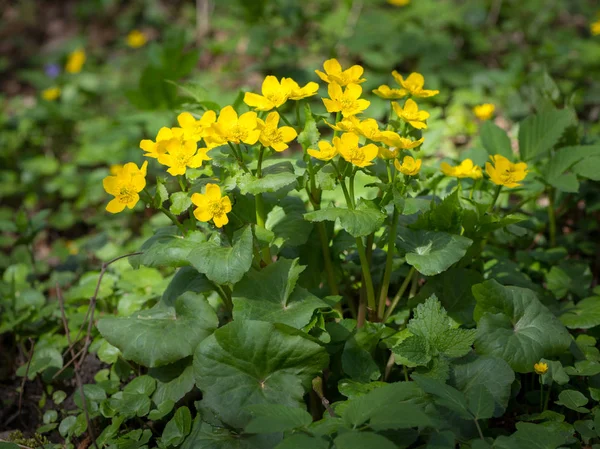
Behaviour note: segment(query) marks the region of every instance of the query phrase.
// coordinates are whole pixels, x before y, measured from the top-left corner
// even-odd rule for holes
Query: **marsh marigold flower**
[[[170,168],[166,171],[173,176],[182,175],[186,173],[187,168],[200,168],[204,161],[212,160],[207,154],[208,148],[197,148],[197,143],[192,140],[185,140],[181,141],[173,140],[166,145],[167,152],[158,157],[158,162]]]
[[[139,194],[145,187],[146,183],[147,161],[146,160],[139,169],[136,164],[132,162],[126,164],[112,176],[108,176],[103,179],[103,186],[106,192],[116,197],[110,201],[106,207],[107,212],[116,213],[123,211],[127,206],[130,210],[136,205],[139,200]]]
[[[270,147],[279,152],[283,151],[289,147],[288,143],[295,139],[298,135],[294,128],[288,126],[278,127],[280,117],[277,112],[274,111],[269,113],[264,122],[259,119],[258,124],[260,131],[259,141],[266,147]]]
[[[138,30],[133,30],[128,33],[126,40],[128,46],[132,48],[139,48],[143,46],[147,43],[147,39],[146,35],[142,32]]]
[[[498,154],[494,156],[489,156],[493,163],[486,162],[486,172],[490,177],[491,181],[495,184],[512,188],[520,186],[519,181],[522,181],[527,175],[527,164],[523,162],[517,163],[516,164],[512,163],[505,157]]]
[[[232,106],[225,106],[220,112],[216,123],[211,126],[215,134],[210,138],[223,143],[229,142],[237,144],[242,142],[249,145],[255,144],[258,140],[260,133],[258,126],[257,114],[254,112],[247,112],[238,117],[237,113]]]
[[[420,170],[422,162],[420,158],[416,160],[411,156],[404,156],[402,163],[397,159],[393,162],[396,169],[405,175],[410,176],[414,176],[418,174]]]
[[[413,149],[419,146],[424,142],[424,137],[414,141],[408,138],[400,136],[400,135],[392,131],[383,131],[381,134],[381,141],[387,145],[393,147],[400,149],[406,150]]]
[[[600,35],[600,20],[598,20],[590,24],[590,31],[593,36],[597,36]]]
[[[338,153],[348,162],[358,167],[364,167],[372,165],[372,160],[376,158],[378,154],[378,148],[375,144],[370,144],[362,146],[359,145],[359,136],[353,133],[345,133],[338,137],[334,137],[333,144],[337,150]]]
[[[486,104],[476,105],[473,109],[474,113],[478,119],[483,121],[491,119],[493,117],[495,110],[494,104],[488,103],[484,103]]]
[[[425,80],[422,74],[415,72],[411,73],[405,80],[395,69],[392,73],[392,75],[398,84],[404,89],[413,97],[425,98],[433,96],[439,94],[439,90],[429,90],[423,89]]]
[[[244,96],[244,102],[249,106],[261,111],[268,111],[274,108],[277,108],[284,104],[288,99],[293,87],[287,78],[282,78],[281,82],[274,76],[270,75],[265,78],[262,84],[262,95],[257,94],[250,92],[246,92]]]
[[[537,362],[539,363],[534,364],[534,370],[536,374],[541,375],[545,374],[548,370],[548,366],[547,363],[541,362]]]
[[[182,128],[173,127],[173,128],[162,127],[157,134],[155,142],[146,138],[140,142],[140,148],[146,152],[144,156],[156,159],[167,152],[167,146],[172,142],[182,142],[184,139],[184,132]]]
[[[445,162],[441,162],[441,170],[445,175],[450,177],[465,178],[479,179],[483,177],[482,170],[479,166],[475,165],[471,159],[465,159],[457,166],[452,166]]]
[[[330,99],[324,98],[323,99],[324,104],[328,112],[341,112],[344,117],[352,116],[361,113],[369,107],[370,103],[368,100],[362,99],[359,98],[362,93],[362,89],[360,85],[354,84],[348,85],[343,91],[341,86],[337,84],[329,84],[328,88],[328,92]]]
[[[307,152],[310,156],[323,161],[328,161],[334,158],[338,153],[337,148],[330,143],[326,141],[319,141],[318,146],[319,150],[312,149],[308,148]]]
[[[422,110],[419,110],[417,103],[413,100],[409,98],[406,101],[403,108],[396,102],[391,103],[394,111],[395,111],[399,118],[410,124],[412,126],[417,129],[426,129],[427,127],[425,120],[429,118],[430,114],[426,111]]]
[[[315,82],[309,82],[304,87],[300,87],[297,82],[290,78],[285,78],[286,82],[290,87],[291,90],[289,96],[289,100],[299,100],[315,95],[319,89],[319,85]]]
[[[212,135],[212,126],[216,121],[216,115],[215,111],[209,110],[204,113],[200,119],[196,119],[190,112],[184,112],[178,115],[177,119],[178,123],[183,131],[184,139],[191,140],[198,142],[203,138]]]
[[[399,99],[407,96],[409,92],[405,89],[395,89],[391,88],[387,85],[382,85],[372,91],[374,93],[381,98],[391,100]]]
[[[71,53],[68,57],[67,62],[65,66],[65,69],[68,73],[75,74],[80,72],[86,60],[86,52],[82,49],[77,49]]]
[[[363,78],[361,78],[364,72],[363,66],[355,65],[343,71],[341,64],[334,58],[324,62],[323,66],[325,73],[319,70],[315,70],[315,72],[324,82],[337,84],[341,86],[347,86],[351,84],[359,84],[367,80]]]
[[[47,101],[53,101],[59,98],[59,97],[61,93],[61,89],[60,88],[55,86],[55,87],[48,88],[42,91],[42,98]]]
[[[215,184],[207,183],[204,194],[194,193],[191,197],[192,203],[197,206],[193,213],[196,218],[202,222],[206,222],[213,220],[216,227],[220,228],[229,222],[227,215],[232,209],[230,198],[226,195],[222,197],[220,187]]]

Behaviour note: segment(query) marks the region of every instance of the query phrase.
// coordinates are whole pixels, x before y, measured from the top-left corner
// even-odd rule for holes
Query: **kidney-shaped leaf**
[[[198,343],[212,333],[218,325],[218,320],[215,312],[203,296],[188,291],[175,300],[174,306],[167,306],[161,303],[152,308],[127,317],[106,317],[99,320],[97,327],[104,338],[122,352],[124,358],[148,367],[154,367],[172,363],[188,356],[192,355]]]
[[[253,404],[273,403],[291,407],[304,407],[302,399],[312,380],[328,363],[328,356],[325,349],[301,332],[285,325],[249,320],[238,320],[229,323],[216,331],[199,345],[194,355],[194,367],[196,382],[203,394],[203,403],[216,412],[223,421],[232,426],[240,428],[246,425],[252,415],[242,407]]]
[[[304,218],[309,221],[315,222],[326,221],[335,221],[339,219],[341,227],[354,237],[360,237],[368,235],[377,230],[383,223],[385,216],[373,203],[366,201],[360,202],[355,210],[351,210],[346,208],[332,207],[311,212],[304,214]]]

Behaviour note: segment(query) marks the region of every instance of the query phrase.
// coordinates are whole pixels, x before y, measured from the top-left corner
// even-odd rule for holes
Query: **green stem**
[[[548,194],[549,203],[547,208],[549,223],[549,227],[550,243],[551,247],[556,247],[556,227],[555,204],[555,190],[552,188],[550,188]]]
[[[345,181],[339,170],[337,166],[333,160],[331,160],[331,163],[334,168],[335,171],[343,191],[347,204],[350,209],[353,209],[353,203],[349,194],[346,186]]]
[[[548,389],[545,400],[544,404],[543,411],[546,411],[547,409],[551,393],[552,385],[552,383],[550,383]]]
[[[266,215],[263,197],[261,193],[255,194],[255,204],[257,225],[265,229]],[[262,175],[262,164],[264,153],[264,146],[260,146],[259,155],[257,165],[256,175],[259,179]],[[262,259],[265,264],[270,264],[272,260],[269,245],[261,249]]]
[[[336,114],[335,120],[335,124],[336,124],[340,121],[341,117],[341,112],[338,111]],[[337,137],[339,131],[338,130],[334,130],[334,134],[333,136],[334,138]]]
[[[391,169],[390,162],[389,160],[385,160],[387,173],[388,177],[388,181],[391,185],[393,183],[393,179]]]
[[[297,125],[300,129],[301,128],[300,111],[300,100],[297,100],[295,103],[295,108]]]
[[[543,384],[542,381],[541,376],[539,376],[540,390],[540,412],[543,412],[544,402]]]
[[[159,210],[167,216],[182,232],[183,233],[185,233],[185,227],[179,221],[175,215],[173,214],[168,210],[161,206]]]
[[[339,290],[337,284],[335,280],[334,268],[333,267],[326,227],[324,222],[317,222],[317,228],[320,238],[326,274],[327,276],[330,293],[331,295],[335,296],[339,295]]]
[[[227,142],[232,151],[234,155],[234,156],[238,162],[238,165],[243,169],[245,173],[250,173],[250,171],[247,167],[243,160],[243,156],[241,152],[241,149],[239,155],[238,153],[234,146],[231,142]]]
[[[231,314],[233,310],[233,305],[231,297],[231,291],[228,286],[223,286],[216,284],[214,284],[216,288],[216,291],[223,301],[224,304],[227,311]]]
[[[187,191],[187,187],[185,184],[185,180],[183,175],[178,175],[180,176],[177,176],[180,187],[182,192],[186,192]]]
[[[496,188],[492,201],[489,206],[488,208],[488,212],[490,212],[492,211],[497,200],[500,194],[502,187],[501,185],[498,185]]]
[[[350,193],[349,191],[350,198],[352,202],[352,208],[355,208],[356,204],[355,194],[354,189],[354,183],[355,177],[358,167],[356,167],[352,172],[349,179]]]
[[[392,271],[394,250],[395,246],[396,230],[398,222],[398,216],[399,216],[397,208],[394,206],[391,226],[389,230],[387,254],[384,274],[381,286],[378,308],[377,309],[377,315],[380,320],[382,320],[384,316],[386,303]]]
[[[287,125],[295,129],[297,128],[293,125],[291,123],[285,116],[285,115],[280,112],[278,108],[276,108],[277,111],[282,119],[286,124]]]
[[[477,428],[480,438],[485,441],[485,439],[483,435],[483,433],[477,419],[474,419],[475,424]]]
[[[415,268],[412,266],[408,273],[396,295],[393,299],[385,314],[383,318],[383,322],[387,321],[392,314],[404,293],[408,287],[412,278],[413,278],[416,272]]]
[[[370,269],[365,250],[361,237],[357,237],[356,242],[362,269],[363,278],[366,288],[367,298],[367,302],[368,308],[374,311],[376,310],[376,305],[373,284]]]

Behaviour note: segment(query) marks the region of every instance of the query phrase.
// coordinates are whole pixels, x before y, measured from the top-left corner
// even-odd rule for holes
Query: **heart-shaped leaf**
[[[326,221],[334,221],[339,220],[341,227],[354,237],[360,237],[368,235],[379,229],[385,219],[385,216],[378,207],[371,202],[367,201],[361,201],[354,210],[340,207],[331,207],[314,211],[304,214],[304,218],[309,221],[315,222]]]

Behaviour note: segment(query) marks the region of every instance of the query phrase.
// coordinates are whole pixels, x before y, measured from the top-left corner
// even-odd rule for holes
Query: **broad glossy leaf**
[[[188,357],[173,364],[150,369],[148,374],[157,380],[157,384],[156,389],[152,397],[153,402],[158,405],[166,401],[170,401],[177,402],[193,389],[195,381],[193,373],[192,358]]]
[[[398,231],[397,245],[406,252],[405,256],[407,263],[414,267],[421,273],[428,276],[436,275],[446,270],[452,265],[457,262],[465,255],[467,250],[472,245],[472,240],[462,236],[441,232],[421,230],[414,230],[402,227]]]
[[[240,190],[243,195],[250,194],[254,195],[267,192],[276,192],[284,188],[292,186],[296,184],[297,178],[291,163],[287,161],[277,163],[267,167],[262,170],[262,177],[258,178],[249,173],[242,174],[237,180],[237,184]]]
[[[194,367],[196,382],[203,394],[203,403],[215,411],[223,421],[234,427],[244,427],[250,419],[250,414],[242,408],[247,405],[271,403],[294,407],[304,407],[302,399],[312,380],[328,363],[328,356],[325,350],[306,335],[288,326],[248,320],[235,320],[219,329],[199,345],[194,355]]]
[[[184,236],[179,235],[176,228],[170,227],[161,231],[149,239],[142,245],[141,250],[143,254],[129,258],[131,263],[136,268],[140,265],[152,267],[179,267],[189,265],[187,258],[191,251],[199,245],[206,241],[205,235],[201,232],[192,232]]]
[[[564,390],[559,393],[558,400],[554,402],[559,405],[562,405],[570,409],[580,413],[588,413],[590,409],[583,407],[589,402],[587,398],[580,392],[576,390]]]
[[[538,299],[533,291],[518,287],[506,287],[493,280],[473,286],[473,291],[477,304],[474,315],[478,323],[478,333],[474,346],[479,354],[502,357],[515,371],[524,373],[533,371],[533,365],[542,358],[556,356],[567,350],[572,340],[568,332],[560,322]]]
[[[213,283],[207,279],[206,275],[199,273],[194,267],[182,267],[176,272],[162,296],[162,301],[167,304],[172,305],[173,301],[183,293],[189,291],[199,293],[214,291],[215,287]]]
[[[522,159],[526,161],[533,159],[538,155],[546,152],[552,148],[558,141],[568,126],[574,124],[574,117],[572,111],[565,109],[560,110],[547,110],[535,115],[528,117],[520,123],[519,132],[519,150]]]
[[[469,390],[469,391],[466,395],[469,409],[475,419],[487,419],[493,416],[495,405],[494,398],[487,388],[482,384],[478,384]]]
[[[188,408],[184,406],[177,409],[172,419],[166,424],[161,437],[161,443],[167,446],[176,446],[180,445],[191,430],[192,420],[191,414]]]
[[[286,324],[299,329],[306,325],[310,321],[315,309],[329,307],[326,303],[303,288],[296,285],[299,276],[305,267],[299,266],[297,260],[281,259],[269,265],[259,271],[251,270],[244,277],[234,288],[233,295],[234,308],[233,313],[234,319],[247,319]]]
[[[569,170],[580,161],[585,160],[584,166],[592,156],[600,156],[600,145],[591,145],[589,146],[572,146],[561,148],[553,154],[548,163],[543,169],[542,171],[544,178],[547,182],[551,182],[551,180],[560,176]]]
[[[350,234],[355,237],[360,237],[368,235],[378,230],[385,220],[385,216],[378,207],[369,201],[360,201],[355,210],[339,207],[331,207],[311,212],[304,214],[304,218],[309,221],[315,222],[326,221],[334,221],[339,220],[340,226]]]
[[[295,429],[308,427],[312,421],[311,415],[303,409],[296,407],[292,407],[275,404],[254,404],[245,408],[251,413],[252,418],[245,428],[245,432],[254,434],[283,432]]]
[[[237,283],[250,268],[253,255],[252,251],[253,239],[251,226],[247,226],[232,247],[224,247],[213,241],[207,242],[197,246],[188,256],[189,262],[201,273],[205,274],[208,279],[218,284]]]
[[[208,423],[201,421],[198,416],[194,421],[192,429],[189,435],[180,447],[181,449],[262,449],[274,447],[281,439],[280,434],[253,435],[233,433],[223,426],[214,426]]]
[[[334,441],[336,449],[363,449],[367,448],[388,449],[396,449],[396,445],[383,436],[375,433],[369,432],[350,431],[339,435]]]
[[[287,437],[278,445],[277,445],[275,449],[329,449],[330,445],[327,441],[322,438],[305,434],[298,433]]]
[[[218,322],[216,314],[203,296],[188,292],[175,299],[174,307],[160,303],[151,309],[143,311],[128,317],[105,317],[99,320],[97,327],[104,338],[122,352],[124,358],[149,367],[154,367],[171,363],[193,354],[196,346],[216,329]]]
[[[580,301],[573,307],[566,310],[560,317],[561,322],[569,329],[589,329],[594,327],[600,325],[600,296],[594,296]]]
[[[464,394],[458,390],[438,380],[431,379],[422,375],[414,374],[411,376],[423,390],[423,391],[436,397],[436,403],[457,413],[464,419],[472,419],[473,417],[469,410],[468,402]]]
[[[302,245],[306,243],[313,229],[313,224],[305,220],[303,216],[306,210],[305,206],[300,198],[292,197],[286,197],[268,213],[265,226],[268,230],[272,231],[275,237],[273,244],[279,247],[286,246],[291,246],[293,247]]]

